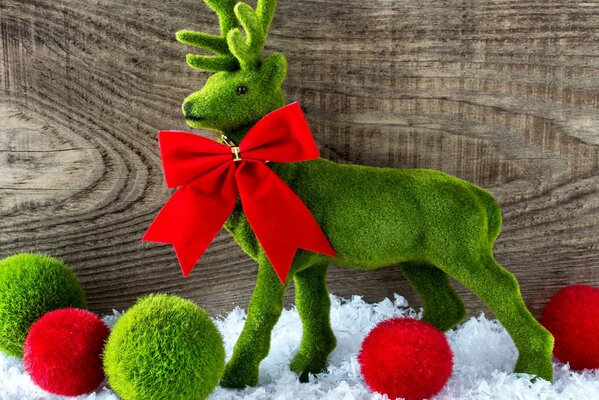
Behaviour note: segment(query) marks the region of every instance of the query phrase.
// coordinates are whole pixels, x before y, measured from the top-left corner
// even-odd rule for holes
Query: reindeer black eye
[[[237,94],[242,95],[246,93],[247,91],[247,87],[245,86],[238,86],[236,90]]]

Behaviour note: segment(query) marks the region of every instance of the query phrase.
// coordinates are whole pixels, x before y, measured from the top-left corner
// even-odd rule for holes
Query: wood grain
[[[496,248],[497,259],[517,275],[526,301],[537,315],[550,295],[569,283],[599,283],[599,3],[574,1],[400,0],[343,1],[339,0],[281,0],[271,30],[267,49],[281,51],[288,57],[289,75],[285,88],[289,99],[301,101],[324,156],[337,161],[403,168],[423,167],[439,169],[482,185],[496,195],[504,214],[504,229]],[[0,7],[0,257],[21,251],[42,251],[66,260],[82,279],[93,310],[101,312],[128,307],[137,297],[156,291],[177,293],[194,300],[214,314],[225,313],[235,305],[245,306],[252,290],[256,268],[225,232],[220,234],[189,279],[182,279],[171,247],[140,243],[140,237],[170,193],[164,186],[155,133],[160,129],[186,129],[179,107],[184,97],[201,86],[207,76],[185,66],[184,55],[189,49],[174,40],[174,31],[183,28],[217,32],[216,19],[199,0],[84,1],[80,0],[1,0]],[[329,276],[329,290],[343,296],[360,295],[371,301],[399,292],[417,304],[398,266],[369,273],[333,267]],[[484,309],[472,295],[461,290],[473,311]]]

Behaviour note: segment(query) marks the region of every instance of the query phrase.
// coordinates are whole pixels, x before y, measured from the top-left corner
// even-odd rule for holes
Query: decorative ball
[[[453,363],[453,355],[446,338],[442,332],[427,323],[408,318],[391,318],[380,323],[368,334],[364,341],[358,358],[364,380],[371,390],[387,395],[390,399],[401,398],[408,400],[420,400],[434,396],[443,388],[452,373]]]
[[[573,285],[561,289],[548,303],[543,312],[541,322],[552,334],[555,340],[554,354],[560,361],[569,363],[572,369],[577,370],[599,368],[599,288],[583,285]]]
[[[105,377],[101,357],[103,347],[110,333],[108,326],[96,315],[88,311],[71,308],[50,311],[32,325],[25,342],[24,353],[24,367],[36,385],[50,393],[68,396],[77,396],[93,391],[102,383]]]
[[[66,307],[86,308],[86,299],[82,288],[74,274],[61,262],[55,259],[44,255],[23,253],[12,256],[0,261],[0,350],[10,355],[18,357],[23,357],[23,346],[30,327],[34,322],[48,312]]]
[[[104,365],[109,385],[124,400],[194,400],[205,399],[218,384],[224,372],[225,354],[221,335],[207,313],[192,302],[173,295],[159,294],[142,298],[117,321],[110,336],[104,351]]]

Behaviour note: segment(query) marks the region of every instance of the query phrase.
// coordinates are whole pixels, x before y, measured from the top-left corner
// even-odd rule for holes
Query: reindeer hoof
[[[544,354],[542,355],[535,355],[528,357],[525,355],[519,357],[515,369],[515,373],[524,373],[533,375],[532,381],[535,381],[540,378],[552,382],[553,378],[553,366],[551,357]]]
[[[554,341],[553,337],[546,330],[540,337],[542,340],[537,341],[536,351],[528,352],[525,350],[521,351],[515,367],[515,373],[524,373],[534,375],[533,381],[535,381],[539,378],[552,382],[553,378],[553,372],[552,353]]]
[[[322,372],[326,370],[326,366],[327,358],[317,357],[310,357],[303,354],[302,353],[298,353],[293,360],[290,365],[291,370],[300,374],[299,378],[300,382],[305,383],[309,381],[309,374],[316,374]]]
[[[241,366],[234,366],[230,364],[226,366],[224,374],[220,382],[220,387],[231,388],[235,388],[242,389],[248,386],[252,387],[258,385],[259,372],[258,368],[244,368]]]

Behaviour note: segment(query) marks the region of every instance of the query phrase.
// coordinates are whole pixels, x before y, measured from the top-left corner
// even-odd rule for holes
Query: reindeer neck
[[[249,255],[256,260],[261,250],[260,245],[243,211],[239,198],[232,212],[223,226],[233,237],[239,246]],[[228,131],[220,133],[220,138],[221,143],[231,145],[233,144],[238,145],[250,129],[253,124],[249,126],[244,126]],[[223,135],[225,136],[228,143],[223,142]]]
[[[252,125],[248,125],[242,126],[226,132],[224,132],[220,135],[223,135],[231,141],[237,145],[240,143],[243,138],[251,128],[253,124]]]

